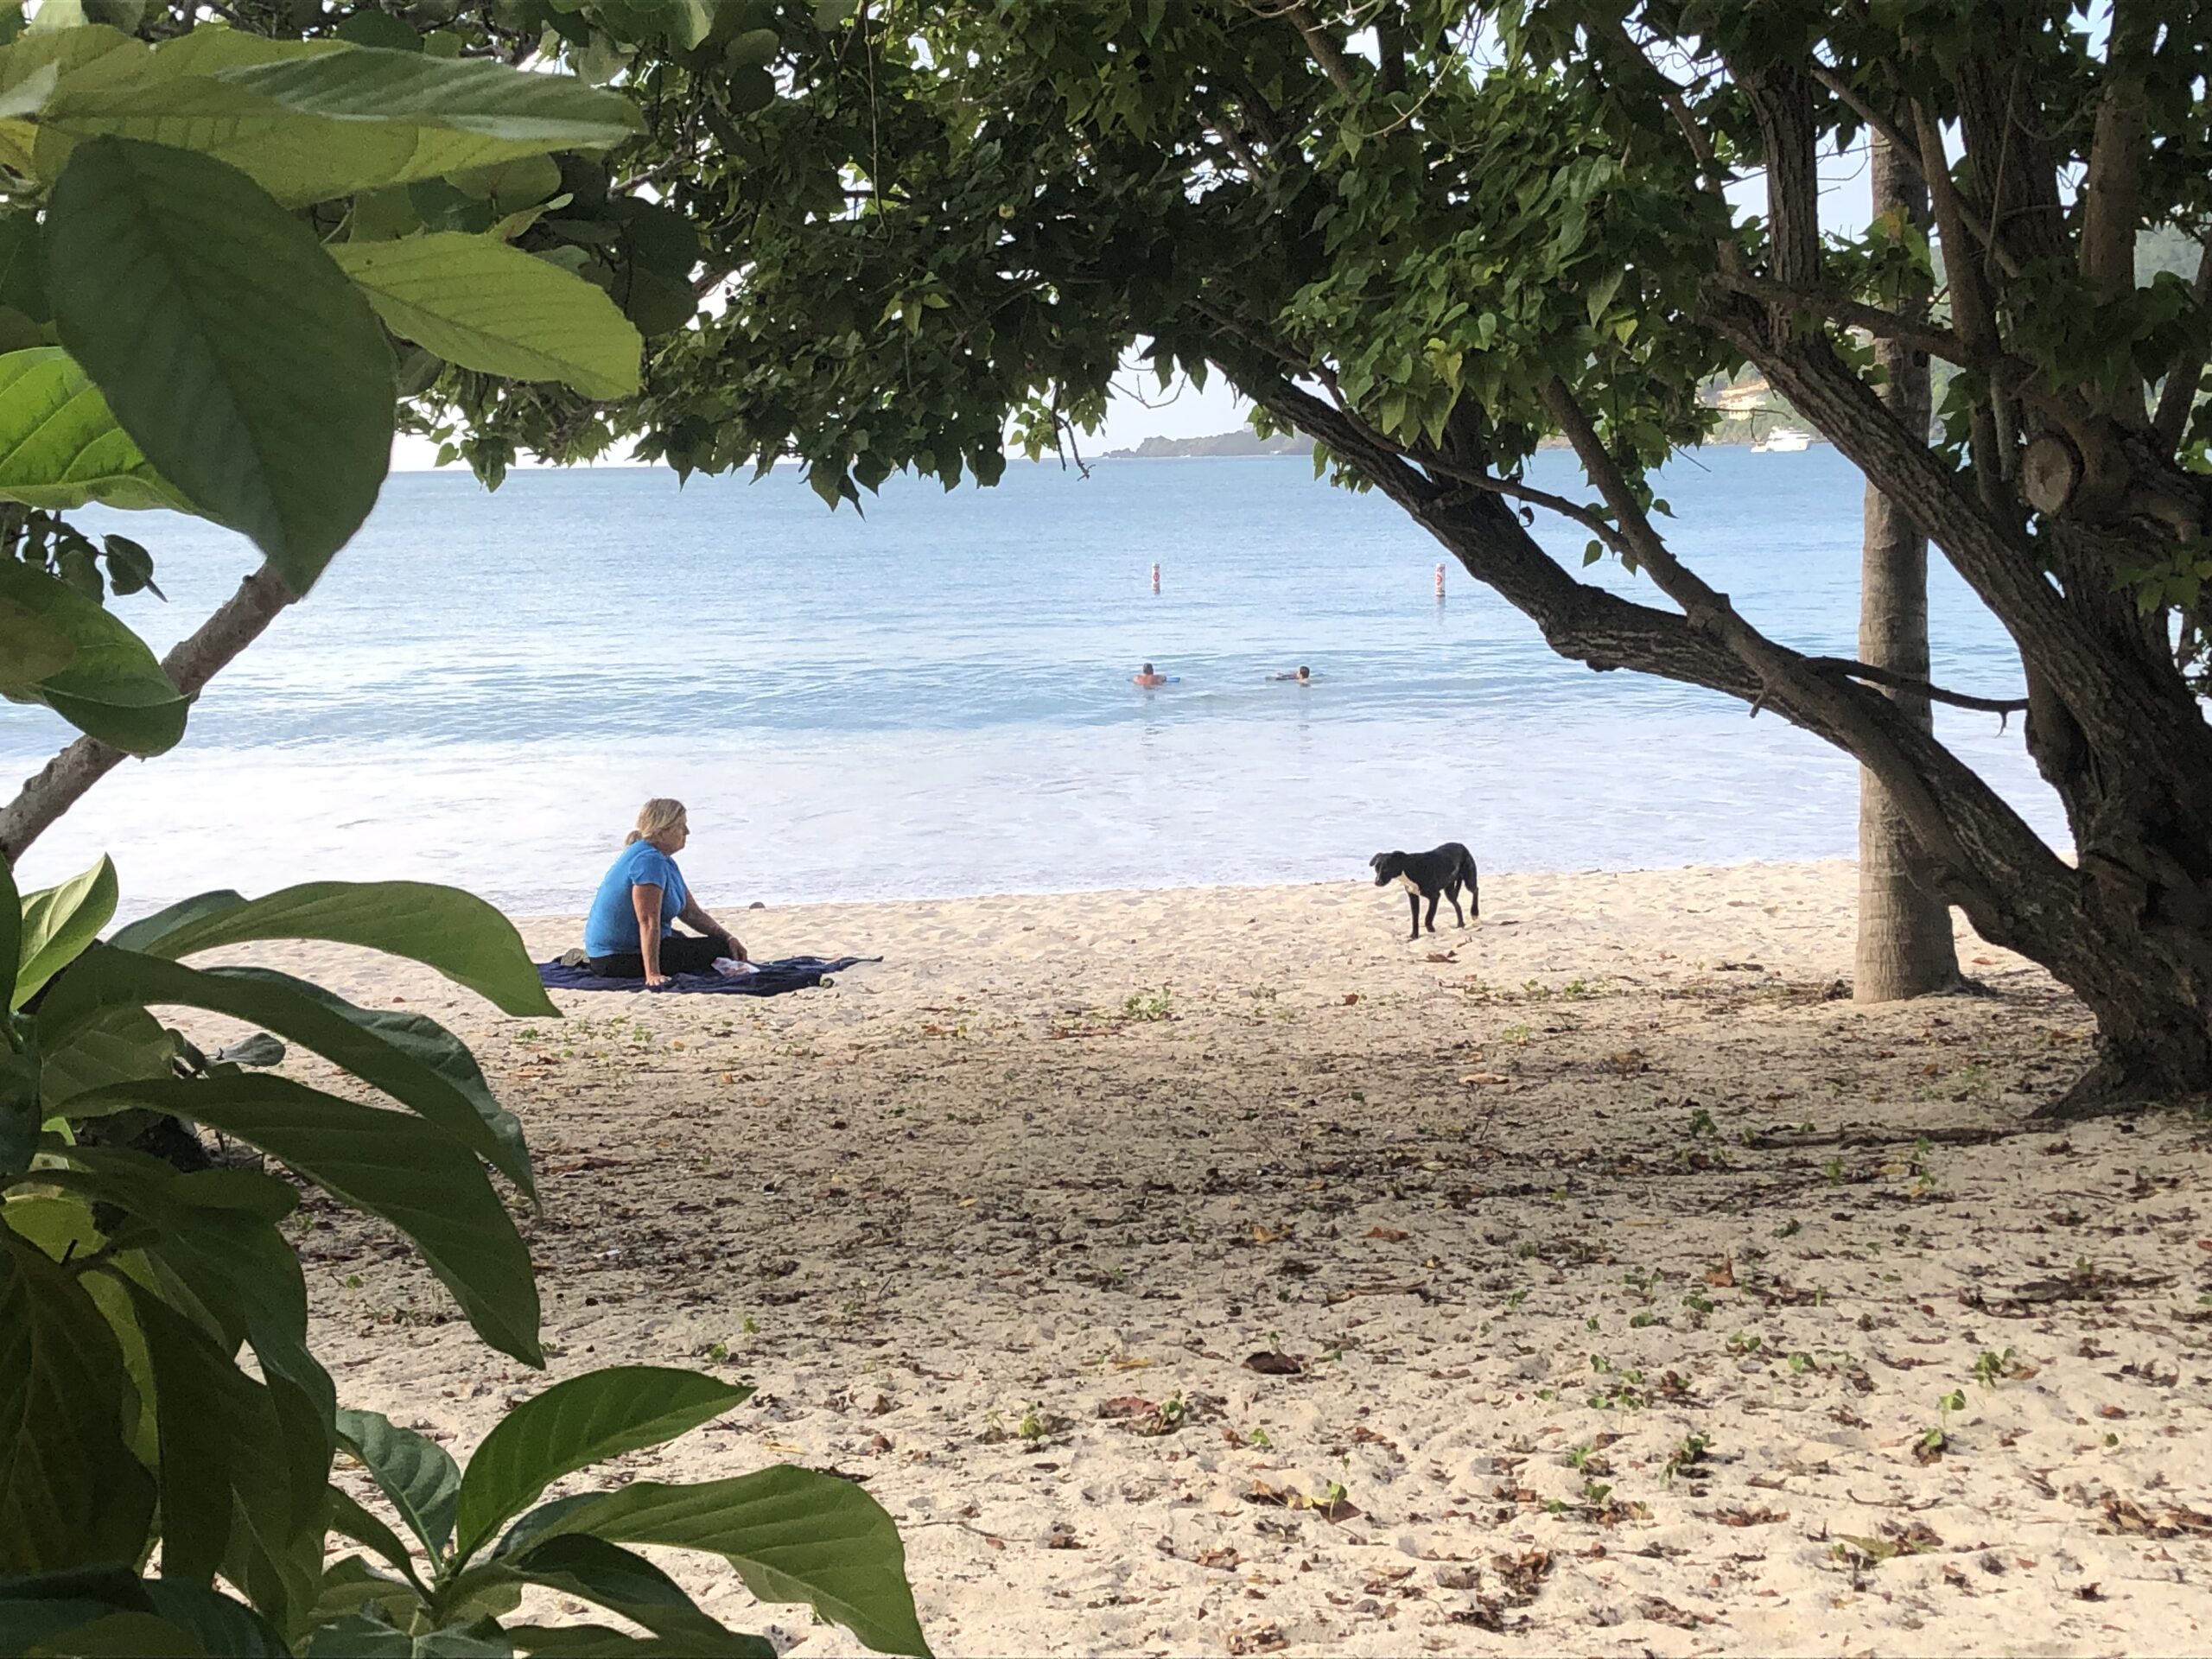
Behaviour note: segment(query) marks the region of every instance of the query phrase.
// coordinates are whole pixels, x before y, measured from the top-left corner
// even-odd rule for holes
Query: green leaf
[[[453,1535],[455,1504],[461,1481],[461,1471],[452,1458],[435,1440],[395,1425],[379,1413],[340,1408],[335,1420],[341,1442],[362,1462],[395,1510],[434,1559],[443,1559]]]
[[[73,1275],[9,1230],[0,1229],[0,1573],[37,1573],[138,1558],[153,1512],[153,1479],[132,1455],[124,1438],[126,1382],[119,1346],[106,1321]]]
[[[553,1538],[510,1564],[512,1571],[530,1582],[591,1602],[632,1620],[687,1653],[747,1659],[773,1647],[756,1637],[731,1631],[702,1611],[671,1577],[646,1559],[597,1537],[579,1534]]]
[[[556,1479],[593,1464],[672,1439],[741,1403],[753,1391],[702,1374],[670,1368],[634,1366],[602,1369],[555,1384],[507,1413],[474,1452],[460,1492],[457,1521],[460,1552],[470,1555]]]
[[[172,1060],[179,1053],[176,1039],[142,1007],[115,1007],[75,1027],[41,1057],[41,1097],[48,1112],[62,1109],[69,1098],[91,1090],[138,1078],[166,1077],[173,1074]]]
[[[378,1577],[380,1596],[390,1587],[411,1588],[427,1599],[410,1552],[395,1533],[379,1518],[340,1488],[329,1487],[330,1530],[369,1546],[406,1576],[404,1582]],[[343,1562],[335,1564],[326,1573],[326,1594],[330,1590],[329,1580]]]
[[[136,1105],[191,1120],[241,1140],[276,1158],[345,1202],[392,1224],[413,1242],[487,1344],[533,1366],[543,1363],[538,1336],[539,1302],[527,1251],[479,1163],[440,1129],[407,1115],[365,1107],[277,1077],[244,1075],[208,1080],[171,1080],[123,1084],[73,1100],[73,1110],[89,1111]]]
[[[416,1059],[439,1075],[469,1102],[515,1168],[529,1171],[529,1150],[519,1119],[499,1105],[466,1043],[428,1016],[398,1011],[361,1009],[318,985],[263,969],[238,967],[216,969],[221,975],[268,983],[316,1002]],[[274,1065],[283,1058],[283,1045],[264,1032],[247,1040],[267,1046],[257,1052],[265,1058],[248,1058],[225,1049],[218,1058],[242,1065]],[[524,1180],[524,1189],[534,1193],[534,1185]]]
[[[390,354],[372,312],[304,225],[242,174],[216,160],[160,146],[104,137],[79,146],[54,189],[47,227],[48,290],[62,342],[104,392],[115,416],[158,471],[206,513],[250,535],[292,590],[303,594],[372,507],[390,461],[395,397]]]
[[[324,1515],[320,1499],[327,1470],[328,1441],[297,1446],[313,1468],[294,1468],[295,1441],[288,1435],[271,1388],[246,1376],[201,1329],[133,1281],[114,1274],[130,1292],[152,1360],[161,1447],[160,1486],[164,1576],[207,1585],[236,1546],[257,1556],[264,1573],[283,1580],[289,1608],[310,1605],[321,1567]],[[311,1498],[304,1510],[292,1501],[298,1491]]]
[[[286,205],[303,205],[557,151],[602,148],[629,138],[641,125],[635,106],[623,95],[595,90],[570,77],[523,72],[495,60],[445,59],[416,51],[359,48],[334,41],[258,41],[251,51],[181,52],[207,37],[251,40],[236,31],[201,29],[129,64],[124,73],[69,74],[36,111],[31,170],[48,180],[64,172],[79,143],[111,136],[190,151],[236,167]],[[0,153],[11,127],[31,124],[0,122]]]
[[[492,237],[438,232],[397,240],[333,245],[330,254],[365,291],[391,331],[463,367],[511,379],[563,382],[587,397],[602,400],[625,397],[639,390],[642,338],[601,288]]]
[[[118,931],[114,944],[173,959],[223,945],[263,939],[310,939],[357,945],[416,961],[485,997],[507,1014],[559,1018],[512,922],[495,907],[459,889],[432,884],[397,881],[367,883],[324,882],[292,887],[251,901],[231,891],[200,894]]]
[[[486,1119],[477,1097],[425,1057],[417,1043],[394,1043],[360,1011],[315,987],[307,995],[285,976],[246,969],[202,970],[104,944],[90,948],[52,985],[37,1015],[41,1044],[59,1048],[79,1024],[105,1008],[168,1002],[226,1014],[308,1047],[422,1116],[465,1147],[488,1160],[527,1192],[535,1191],[525,1149]],[[72,1102],[75,1112],[89,1109],[83,1103]]]
[[[806,1470],[781,1465],[734,1478],[686,1486],[641,1481],[614,1491],[558,1501],[526,1515],[501,1543],[497,1559],[510,1560],[535,1549],[550,1537],[583,1532],[611,1541],[696,1549],[721,1554],[734,1565],[751,1592],[765,1602],[805,1602],[880,1652],[921,1656],[928,1653],[906,1579],[904,1553],[894,1522],[874,1499],[851,1483]]]
[[[127,509],[162,507],[190,512],[190,503],[156,473],[111,415],[105,400],[81,368],[59,346],[35,346],[0,354],[0,497],[49,510],[68,510],[92,502]]]
[[[65,671],[73,660],[76,648],[66,632],[13,601],[0,601],[0,684],[31,685]]]
[[[251,1609],[216,1592],[176,1580],[142,1579],[124,1566],[111,1564],[79,1571],[46,1573],[0,1580],[0,1651],[142,1655],[216,1653],[244,1659],[273,1659],[287,1652],[280,1637]]]
[[[67,883],[24,896],[21,904],[21,957],[10,1007],[17,1009],[57,971],[76,957],[93,940],[112,916],[118,899],[118,881],[111,861],[104,855],[94,867]]]
[[[181,739],[188,705],[143,642],[120,620],[56,578],[16,560],[0,556],[0,602],[29,613],[67,637],[75,650],[67,667],[29,684],[0,683],[0,693],[13,702],[42,703],[83,732],[133,754],[162,753]]]

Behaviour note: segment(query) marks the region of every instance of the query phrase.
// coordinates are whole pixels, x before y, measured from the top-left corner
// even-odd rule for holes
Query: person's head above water
[[[626,836],[625,846],[644,840],[671,856],[688,842],[688,815],[683,803],[668,798],[656,798],[646,802],[638,814],[635,828]]]
[[[1301,682],[1309,680],[1312,677],[1310,668],[1306,665],[1300,665],[1296,671],[1296,678]]]
[[[1147,661],[1141,664],[1141,672],[1146,675],[1152,675],[1154,671],[1154,664]]]

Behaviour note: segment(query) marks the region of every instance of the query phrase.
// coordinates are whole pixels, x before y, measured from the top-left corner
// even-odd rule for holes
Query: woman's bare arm
[[[661,907],[664,889],[656,884],[635,883],[630,890],[637,922],[646,985],[658,986],[666,982],[660,969]]]
[[[738,961],[748,960],[745,947],[729,930],[719,923],[701,906],[696,898],[687,894],[686,902],[678,918],[703,936],[721,941],[730,957]]]

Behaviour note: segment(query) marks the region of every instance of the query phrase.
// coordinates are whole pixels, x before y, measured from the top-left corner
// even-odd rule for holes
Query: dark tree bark
[[[1853,983],[1853,1000],[1867,1003],[1903,1000],[1953,988],[1960,979],[1950,911],[1940,891],[1936,870],[1915,839],[1902,811],[1877,774],[1861,767],[1859,828],[1859,907]],[[1865,490],[1859,660],[1924,683],[1930,672],[1927,597],[1927,539],[1898,503],[1870,483]],[[1930,419],[1930,371],[1926,354],[1895,339],[1876,341],[1877,361],[1885,375],[1883,400],[1906,428],[1926,431]],[[1923,229],[1928,222],[1927,187],[1892,143],[1878,135],[1872,143],[1872,184],[1874,214],[1899,213]],[[1906,719],[1932,733],[1932,706],[1926,696],[1906,690],[1888,693]],[[1916,297],[1898,308],[1910,318],[1925,315],[1925,298]]]

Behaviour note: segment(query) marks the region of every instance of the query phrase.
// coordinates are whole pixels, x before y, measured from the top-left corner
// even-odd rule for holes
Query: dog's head
[[[1379,887],[1387,885],[1398,878],[1401,874],[1405,855],[1402,852],[1392,851],[1376,854],[1370,860],[1370,866],[1376,871],[1375,884]]]

